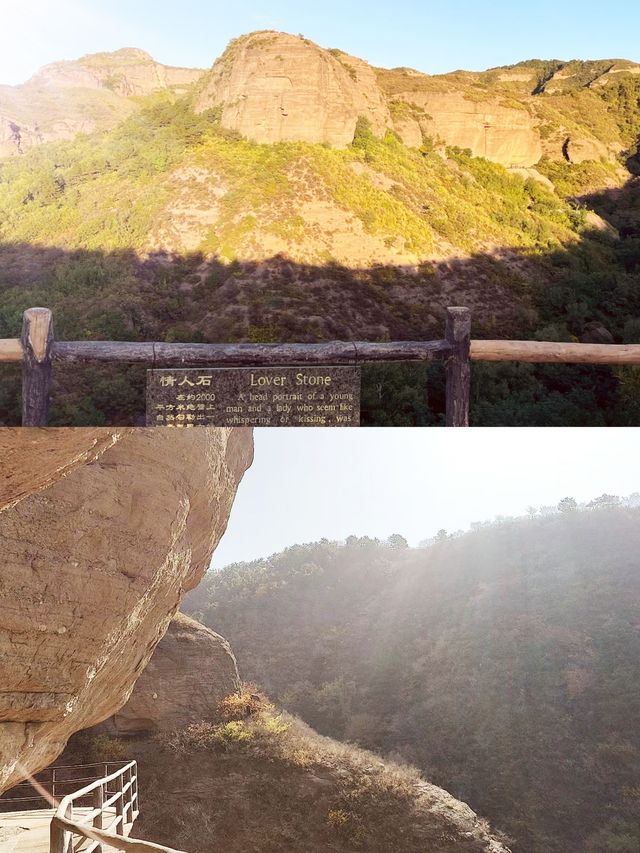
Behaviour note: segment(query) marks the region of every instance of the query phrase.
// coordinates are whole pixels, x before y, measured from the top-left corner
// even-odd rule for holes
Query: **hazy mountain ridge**
[[[146,52],[133,48],[125,48],[111,53],[88,54],[77,60],[56,62],[43,67],[25,83],[17,86],[0,86],[0,157],[22,154],[31,147],[47,142],[73,138],[78,133],[89,133],[114,127],[140,106],[130,98],[146,96],[158,91],[168,91],[183,95],[202,74],[202,70],[171,67],[157,62]]]
[[[206,622],[213,620],[232,642],[249,678],[258,678],[276,699],[323,733],[388,752],[412,763],[512,836],[514,852],[636,850],[640,834],[635,788],[640,771],[640,743],[635,722],[640,711],[638,555],[640,530],[637,494],[625,503],[606,495],[582,511],[567,499],[559,511],[533,510],[531,518],[501,520],[452,538],[442,530],[428,548],[410,550],[398,535],[385,542],[353,536],[345,543],[323,542],[293,547],[272,557],[210,573],[185,604]]]

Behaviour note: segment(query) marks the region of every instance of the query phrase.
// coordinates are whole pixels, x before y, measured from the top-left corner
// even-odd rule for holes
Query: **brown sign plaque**
[[[197,426],[357,426],[360,422],[360,367],[323,367],[258,368],[207,368],[147,370],[146,422],[148,426],[192,427]]]

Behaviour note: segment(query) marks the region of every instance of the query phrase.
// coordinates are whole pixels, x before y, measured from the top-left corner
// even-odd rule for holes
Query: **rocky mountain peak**
[[[103,58],[108,62],[109,60],[118,61],[128,60],[135,61],[142,61],[155,62],[154,58],[147,52],[139,48],[131,47],[124,47],[111,52],[104,52],[93,54],[87,54],[78,61],[90,63]]]
[[[164,89],[181,96],[203,74],[204,70],[165,66],[142,49],[128,47],[111,52],[88,54],[77,60],[66,60],[42,66],[25,84],[14,86],[0,86],[0,157],[21,154],[34,145],[74,137],[78,132],[87,133],[111,127],[126,118],[137,107],[130,96],[145,96]]]
[[[374,132],[381,133],[392,123],[384,96],[377,83],[375,72],[367,63],[338,50],[325,50],[304,37],[279,32],[259,31],[234,40],[212,68],[196,100],[196,111],[218,107],[222,109],[222,124],[257,142],[303,141],[344,147],[352,142],[358,117],[365,116],[371,123]]]

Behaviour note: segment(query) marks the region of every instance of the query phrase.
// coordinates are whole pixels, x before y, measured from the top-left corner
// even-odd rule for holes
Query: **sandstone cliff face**
[[[158,90],[167,89],[182,93],[203,74],[202,70],[169,67],[156,62],[149,54],[137,49],[124,49],[111,53],[88,55],[76,61],[57,62],[43,67],[25,84],[17,86],[0,86],[0,157],[19,154],[39,143],[71,138],[78,133],[89,133],[95,130],[114,126],[137,107],[126,98],[133,95],[147,95]]]
[[[179,92],[185,90],[203,74],[203,70],[167,66],[157,62],[145,51],[133,48],[126,48],[114,52],[88,55],[75,62],[59,63],[44,67],[36,77],[36,81],[44,78],[56,85],[60,85],[71,74],[71,85],[89,85],[95,88],[106,88],[124,97],[135,95],[143,96],[162,89],[173,89]],[[76,84],[75,79],[76,74],[81,74],[86,82]]]
[[[425,135],[511,168],[530,168],[544,156],[560,160],[567,156],[565,144],[569,131],[563,125],[564,113],[572,125],[572,162],[603,158],[614,160],[621,148],[618,130],[612,121],[607,141],[597,139],[585,126],[575,130],[573,93],[605,85],[618,75],[634,75],[640,67],[628,62],[560,63],[545,82],[540,82],[540,63],[525,63],[510,69],[496,69],[479,74],[460,72],[432,77],[410,69],[374,69],[364,61],[337,50],[324,50],[303,37],[269,31],[250,34],[234,41],[202,80],[195,101],[196,110],[219,109],[223,126],[259,143],[302,141],[344,147],[352,142],[358,116],[367,117],[378,136],[393,128],[408,147],[420,147]],[[546,110],[549,95],[554,115],[551,125]],[[538,111],[540,99],[545,100],[545,109]],[[600,102],[595,110],[607,113]]]
[[[252,457],[252,442],[249,430],[207,429],[189,431],[139,430],[70,430],[59,432],[5,429],[0,437],[3,473],[8,472],[0,514],[2,609],[0,636],[0,791],[24,777],[24,768],[32,773],[50,763],[62,750],[71,733],[96,724],[115,713],[124,704],[185,593],[199,581],[225,528],[237,486]]]
[[[430,137],[443,140],[448,145],[471,150],[474,156],[483,157],[506,166],[529,167],[537,164],[542,155],[542,146],[535,119],[526,108],[513,108],[500,103],[500,98],[471,99],[462,93],[450,92],[421,92],[411,91],[398,96],[422,108],[428,116],[419,123]],[[414,144],[415,132],[403,127],[398,130],[405,144]]]
[[[571,162],[605,158],[613,161],[623,148],[618,128],[601,101],[595,105],[601,127],[606,127],[607,139],[600,139],[578,121],[574,96],[640,74],[640,65],[622,60],[576,63],[527,63],[480,73],[460,72],[432,77],[410,69],[374,69],[364,61],[336,49],[326,50],[300,36],[264,30],[234,40],[210,71],[163,66],[142,50],[129,48],[110,53],[88,55],[77,61],[48,64],[23,86],[0,88],[0,156],[18,154],[37,144],[113,126],[138,107],[129,96],[143,96],[165,88],[181,95],[192,87],[195,110],[219,109],[223,126],[259,143],[298,141],[344,147],[351,143],[359,116],[367,118],[378,136],[392,128],[409,147],[420,147],[426,135],[508,167],[529,168],[544,156],[559,160],[567,157],[566,139],[571,136]]]
[[[166,633],[159,643],[148,665],[138,680],[128,701],[115,715],[97,727],[94,731],[116,736],[148,735],[163,731],[169,731],[203,721],[212,721],[218,719],[218,706],[222,699],[240,688],[240,682],[235,658],[227,641],[217,634],[189,617],[178,613],[173,618]]]
[[[233,42],[213,67],[196,101],[196,111],[222,107],[222,125],[257,142],[303,141],[344,147],[352,143],[358,116],[366,116],[371,122],[374,132],[381,133],[390,125],[390,116],[382,94],[377,85],[373,69],[364,62],[337,51],[324,50],[306,39],[282,33],[259,32]]]
[[[393,127],[407,145],[418,148],[422,143],[424,134],[440,138],[448,144],[471,149],[473,153],[509,166],[533,166],[543,154],[535,119],[527,109],[504,106],[498,97],[476,101],[455,90],[438,92],[428,85],[423,91],[419,82],[431,80],[427,76],[406,70],[407,88],[397,87],[392,98],[388,98],[379,83],[379,74],[364,61],[337,50],[324,50],[306,39],[282,33],[262,32],[244,37],[232,43],[204,81],[195,104],[197,111],[221,108],[223,126],[257,142],[303,141],[344,147],[352,143],[359,116],[367,117],[378,136]],[[403,115],[398,106],[409,107],[409,115]]]

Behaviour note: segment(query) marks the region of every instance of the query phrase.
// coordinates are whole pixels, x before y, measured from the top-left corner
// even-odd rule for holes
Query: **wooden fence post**
[[[446,426],[469,427],[470,375],[470,357],[471,311],[466,307],[452,307],[447,309],[446,331],[445,336],[453,351],[451,356],[446,360]]]
[[[115,780],[116,791],[119,795],[115,802],[116,810],[116,816],[120,819],[120,823],[116,826],[115,833],[121,835],[125,835],[125,823],[126,815],[124,807],[124,796],[123,792],[124,780],[122,772]]]
[[[98,814],[94,817],[93,826],[98,829],[103,829],[103,815],[104,793],[104,788],[101,783],[95,790],[94,795],[94,808],[99,810]],[[100,843],[95,849],[97,853],[103,853],[103,848]]]
[[[24,312],[21,341],[23,353],[22,392],[22,425],[26,427],[47,426],[52,366],[52,353],[54,336],[51,310],[44,308],[30,308]]]
[[[65,838],[67,841],[67,845],[66,849],[63,853],[74,853],[74,847],[73,832],[65,832]],[[73,821],[74,817],[74,812],[73,805],[74,804],[70,803],[67,808],[65,812],[65,817],[69,820]]]
[[[65,831],[55,818],[51,821],[50,830],[50,853],[66,853],[65,849],[66,843]]]

